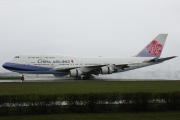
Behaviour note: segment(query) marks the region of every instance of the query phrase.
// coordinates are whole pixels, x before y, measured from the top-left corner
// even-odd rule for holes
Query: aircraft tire
[[[88,76],[83,76],[82,75],[81,80],[88,80],[92,77]]]

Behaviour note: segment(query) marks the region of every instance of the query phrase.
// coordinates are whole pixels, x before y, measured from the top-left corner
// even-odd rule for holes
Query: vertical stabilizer
[[[166,39],[168,34],[160,34],[152,40],[143,50],[138,53],[135,57],[154,57],[159,58],[162,52]]]

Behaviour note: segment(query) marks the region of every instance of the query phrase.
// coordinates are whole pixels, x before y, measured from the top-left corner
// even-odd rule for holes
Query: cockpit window
[[[19,56],[14,57],[17,58],[19,58]]]

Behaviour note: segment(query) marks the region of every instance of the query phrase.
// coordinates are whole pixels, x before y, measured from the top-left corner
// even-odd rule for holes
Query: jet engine
[[[70,76],[73,77],[80,77],[82,75],[82,71],[76,69],[72,69],[71,71],[70,69]]]
[[[104,66],[105,67],[101,67],[101,74],[112,74],[114,70],[112,67]]]

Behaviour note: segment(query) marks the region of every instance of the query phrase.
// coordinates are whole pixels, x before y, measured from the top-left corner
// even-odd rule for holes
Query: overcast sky
[[[35,55],[40,54],[56,54],[77,56],[98,57],[96,56],[113,57],[126,57],[135,55],[160,33],[169,33],[162,55],[162,57],[173,56],[180,56],[180,0],[58,0],[60,1],[50,0],[46,1],[42,0],[0,0],[0,56],[1,54],[0,63],[0,72],[5,72],[5,70],[1,67],[3,63],[12,59],[17,55],[31,54]],[[180,58],[176,58],[162,64],[147,68],[145,69],[155,69],[153,68],[161,69],[180,70]]]

